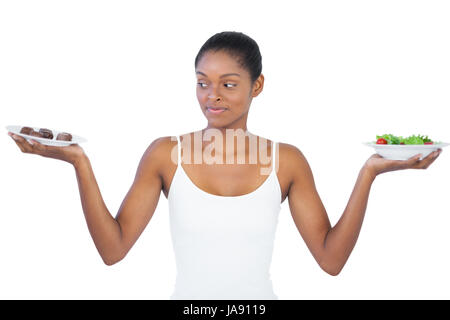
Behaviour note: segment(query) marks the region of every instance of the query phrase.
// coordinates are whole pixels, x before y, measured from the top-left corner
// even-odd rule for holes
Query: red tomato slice
[[[432,142],[424,142],[425,145],[431,145],[434,143]]]
[[[383,138],[379,138],[376,143],[377,144],[387,144],[387,140]]]

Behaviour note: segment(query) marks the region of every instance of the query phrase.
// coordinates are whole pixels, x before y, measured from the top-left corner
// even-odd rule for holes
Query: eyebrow
[[[240,74],[236,73],[226,73],[228,74],[224,74],[219,77],[220,78],[222,78],[228,76],[235,75],[240,77]],[[207,75],[200,71],[196,71],[196,74],[200,74],[207,77]]]

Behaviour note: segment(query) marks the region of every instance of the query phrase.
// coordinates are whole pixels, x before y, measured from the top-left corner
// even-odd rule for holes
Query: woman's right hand
[[[30,139],[31,143],[21,136],[8,132],[8,135],[12,137],[15,142],[22,152],[26,153],[37,154],[46,157],[65,161],[74,165],[75,163],[85,155],[84,150],[77,144],[73,144],[66,146],[50,146],[42,144],[35,140]]]

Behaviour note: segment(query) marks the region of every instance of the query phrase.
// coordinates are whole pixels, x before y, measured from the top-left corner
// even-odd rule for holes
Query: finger
[[[420,160],[420,158],[424,155],[420,153],[418,154],[417,154],[413,156],[408,159],[407,160],[407,161]]]
[[[13,140],[22,152],[26,152],[26,151],[22,143],[23,142],[21,142],[17,139],[12,136],[12,138]]]
[[[36,142],[35,140],[31,140],[29,141],[22,136],[14,135],[12,137],[18,145],[21,150],[26,153],[35,153],[35,150],[37,150],[33,148],[33,146]]]
[[[20,136],[14,134],[10,134],[11,137],[19,148],[20,148],[21,151],[25,153],[28,152],[28,147],[25,145],[28,143],[26,143],[24,138]]]
[[[410,168],[417,169],[426,169],[435,159],[435,158],[438,154],[438,152],[431,152],[431,153],[421,160],[413,164]]]
[[[440,152],[441,151],[437,150],[433,152],[432,152],[424,159],[423,160],[420,166],[420,168],[426,169],[436,160],[440,153]]]
[[[46,150],[46,145],[44,145],[39,142],[35,140],[31,140],[31,138],[29,143],[31,146],[32,152],[37,154],[41,154],[45,152]]]
[[[404,167],[407,168],[411,168],[417,166],[420,162],[421,161],[420,159],[422,156],[422,154],[417,154],[410,158],[405,161],[403,161],[404,163]]]

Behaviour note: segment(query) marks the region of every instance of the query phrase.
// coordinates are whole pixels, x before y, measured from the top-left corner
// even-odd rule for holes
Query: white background
[[[253,100],[248,121],[249,131],[277,141],[293,144],[304,153],[312,168],[319,193],[333,225],[338,221],[347,203],[360,169],[373,151],[361,143],[375,139],[375,134],[392,133],[397,135],[424,134],[441,141],[450,141],[447,110],[450,104],[450,6],[448,1],[165,1],[91,1],[0,1],[0,125],[27,125],[71,132],[89,139],[82,146],[90,158],[103,198],[110,212],[115,216],[134,178],[139,160],[149,144],[158,137],[181,134],[207,126],[195,96],[194,59],[202,44],[213,34],[223,31],[242,31],[258,42],[263,58],[264,92]],[[83,215],[74,169],[67,163],[21,152],[5,130],[0,142],[1,209],[0,216],[0,298],[56,299],[168,299],[173,289],[176,271],[169,230],[167,201],[162,193],[155,215],[125,259],[113,266],[103,264],[88,231]],[[365,218],[359,239],[345,267],[337,277],[329,276],[317,265],[293,223],[287,199],[282,205],[276,237],[271,273],[275,291],[280,299],[450,298],[450,258],[449,149],[444,149],[442,155],[429,169],[391,172],[378,176],[372,186]]]

